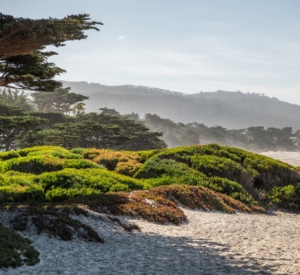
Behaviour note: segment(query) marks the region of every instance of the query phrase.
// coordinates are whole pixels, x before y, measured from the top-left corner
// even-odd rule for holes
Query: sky
[[[71,81],[84,81],[110,85],[139,85],[164,89],[186,93],[213,92],[218,90],[239,91],[246,93],[261,93],[281,100],[300,105],[300,44],[300,0],[294,0],[143,0],[87,0],[83,1],[55,0],[48,1],[32,0],[0,0],[0,12],[18,17],[24,17],[36,19],[53,17],[60,18],[71,14],[88,13],[92,20],[104,22],[100,32],[88,31],[86,40],[67,42],[65,47],[53,48],[59,55],[49,59],[67,72],[56,79]]]

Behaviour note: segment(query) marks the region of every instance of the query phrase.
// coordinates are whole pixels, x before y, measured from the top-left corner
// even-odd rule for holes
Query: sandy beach
[[[103,215],[92,214],[88,217],[82,216],[76,217],[94,228],[104,240],[104,244],[89,243],[81,240],[75,240],[67,242],[50,238],[44,234],[37,235],[34,230],[21,234],[35,241],[34,245],[41,253],[41,262],[37,265],[32,267],[24,266],[16,269],[0,270],[0,274],[43,274],[47,275],[62,274],[150,274],[250,274],[300,274],[300,240],[299,236],[300,226],[300,215],[281,212],[270,212],[266,214],[227,214],[216,212],[195,211],[184,209],[188,222],[180,226],[151,223],[144,220],[124,218],[127,222],[134,222],[141,228],[141,232],[136,231],[129,233]],[[1,210],[1,220],[8,226],[8,221],[12,214]]]

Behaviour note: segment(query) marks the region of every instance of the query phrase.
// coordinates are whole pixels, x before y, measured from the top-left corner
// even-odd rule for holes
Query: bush
[[[71,188],[67,189],[58,187],[59,188],[52,189],[47,192],[45,197],[47,201],[57,202],[61,202],[63,201],[74,197],[83,196],[97,195],[102,193],[101,191],[91,188],[83,187],[79,189]]]
[[[143,163],[144,163],[153,156],[168,149],[156,149],[158,150],[152,150],[142,151],[138,151],[134,152],[140,157],[140,162]]]
[[[27,156],[29,153],[39,151],[58,151],[67,153],[69,152],[68,150],[58,146],[34,146],[36,147],[31,147],[22,149],[18,151],[17,151],[20,155],[21,156]]]
[[[62,169],[65,160],[59,158],[55,158],[51,156],[26,156],[28,157],[23,157],[11,159],[0,163],[0,168],[2,173],[12,170],[27,173],[40,174],[47,171],[56,171]]]
[[[300,211],[300,183],[298,183],[294,186],[295,185],[290,185],[283,187],[279,187],[273,188],[269,194],[268,195],[268,199],[272,201],[274,203],[282,207],[289,209],[296,210]]]
[[[38,156],[36,155],[50,156],[57,157],[63,159],[83,159],[83,157],[81,155],[62,150],[43,150],[41,151],[34,151],[27,154],[27,156]]]
[[[105,167],[109,170],[114,171],[120,174],[131,176],[143,165],[140,162],[140,158],[138,154],[131,152],[118,152],[109,150],[99,149],[86,149],[84,150],[80,150],[83,157]]]
[[[120,183],[127,186],[128,190],[139,189],[145,189],[149,186],[139,180],[128,177],[103,169],[96,168],[88,169],[84,169],[77,170],[72,168],[68,168],[60,171],[54,172],[44,173],[39,176],[39,184],[44,188],[47,198],[47,193],[49,190],[53,190],[57,188],[70,189],[68,188],[81,190],[84,186],[85,187],[97,190],[103,193],[108,192],[112,186]]]
[[[35,184],[30,185],[30,186],[17,185],[11,184],[13,185],[1,186],[0,187],[0,201],[5,202],[21,202],[34,203],[40,201],[44,201],[44,194],[43,190],[39,185]]]
[[[128,186],[129,185],[126,185],[121,183],[117,183],[113,185],[112,185],[110,189],[111,192],[118,192],[120,191],[129,192],[130,190]]]
[[[11,159],[20,157],[20,155],[15,151],[9,151],[7,152],[0,152],[0,162],[1,160],[3,161]]]
[[[204,173],[209,176],[216,176],[230,179],[239,182],[242,176],[248,172],[240,165],[230,159],[225,158],[212,155],[195,155],[190,158],[192,168]]]
[[[208,178],[204,174],[193,169],[188,166],[187,164],[178,162],[172,159],[161,159],[158,157],[153,157],[148,160],[134,176],[134,178],[139,178],[139,179],[143,178],[145,179],[162,177],[160,176],[164,175],[168,175],[174,177],[186,176],[186,174],[190,180],[191,178],[196,185],[198,181]]]
[[[63,158],[55,157],[51,155],[37,155],[33,156],[29,156],[11,159],[0,163],[0,171],[3,173],[11,170],[25,173],[40,174],[44,172],[54,171],[58,171],[64,168],[75,168],[79,169],[92,168],[97,168],[97,165],[87,160],[79,159],[67,159]]]
[[[67,160],[66,160],[62,167],[63,169],[66,168],[86,169],[87,168],[99,168],[99,166],[87,160],[79,159],[69,159]]]
[[[12,171],[7,172],[7,173],[0,175],[0,201],[23,202],[30,202],[28,203],[39,201],[44,201],[44,193],[42,187],[36,183],[37,179],[36,176],[29,174],[25,174]]]

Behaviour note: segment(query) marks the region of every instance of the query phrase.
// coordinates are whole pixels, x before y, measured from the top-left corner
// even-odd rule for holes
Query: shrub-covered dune
[[[130,152],[124,151],[119,152],[100,149],[83,149],[79,148],[70,150],[55,146],[41,146],[0,153],[0,203],[4,208],[24,207],[31,210],[32,222],[37,226],[38,231],[55,232],[58,225],[61,229],[63,239],[72,239],[70,226],[82,232],[83,228],[94,240],[103,241],[92,229],[73,220],[67,214],[63,214],[66,208],[76,209],[78,205],[103,213],[135,216],[158,222],[179,224],[187,219],[179,206],[209,210],[217,210],[233,213],[237,210],[250,213],[254,211],[264,212],[271,203],[296,211],[300,211],[300,169],[270,158],[239,149],[212,145],[183,147],[172,149]],[[0,257],[5,261],[0,261],[0,267],[18,266],[24,263],[31,264],[38,262],[38,252],[31,247],[27,241],[12,231],[5,228],[0,224]],[[14,225],[15,229],[23,228],[23,219],[17,220]],[[40,209],[56,209],[49,212]],[[7,233],[12,240],[7,242]]]
[[[41,202],[62,202],[73,197],[77,197],[104,194],[111,192],[139,190],[146,190],[163,185],[180,184],[205,187],[210,190],[226,195],[245,204],[251,209],[256,210],[260,207],[267,207],[269,203],[275,203],[283,207],[290,208],[295,210],[299,209],[299,190],[300,174],[299,168],[270,158],[235,148],[212,145],[183,147],[171,149],[132,152],[97,149],[79,149],[68,150],[55,146],[42,146],[23,149],[18,151],[4,152],[0,153],[0,202],[7,202],[34,203]]]

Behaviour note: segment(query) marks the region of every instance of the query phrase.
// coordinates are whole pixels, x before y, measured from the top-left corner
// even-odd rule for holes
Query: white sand
[[[101,219],[95,215],[88,217],[81,216],[80,220],[85,222],[94,228],[105,241],[105,244],[88,243],[83,241],[77,240],[66,242],[48,238],[45,234],[37,235],[33,232],[22,234],[34,240],[34,245],[41,253],[41,263],[32,267],[22,267],[5,271],[0,270],[0,274],[43,274],[47,275],[62,274],[170,274],[205,274],[209,275],[218,274],[299,274],[300,268],[300,215],[289,214],[275,211],[273,215],[253,214],[225,214],[217,212],[211,212],[184,210],[188,218],[188,222],[180,226],[155,224],[142,220],[126,219],[141,226],[142,232],[127,233],[112,222],[105,219]],[[7,221],[9,214],[4,211],[0,211],[0,221]]]

